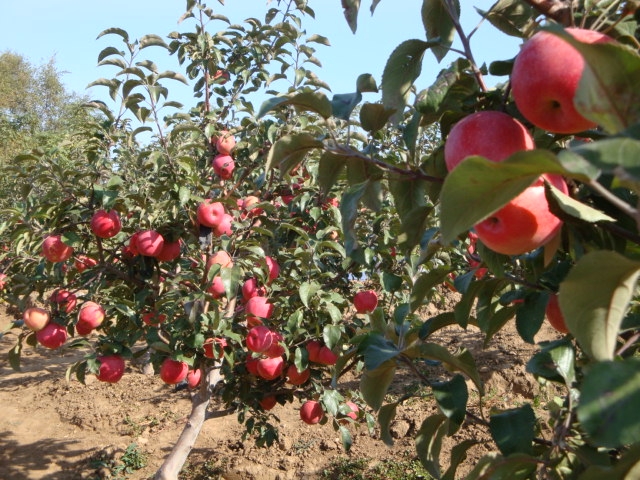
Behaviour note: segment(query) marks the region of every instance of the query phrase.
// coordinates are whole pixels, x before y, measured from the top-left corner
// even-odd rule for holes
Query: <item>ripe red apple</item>
[[[280,376],[283,372],[285,363],[283,357],[268,357],[259,359],[257,365],[257,369],[258,375],[262,378],[266,380],[272,380]]]
[[[218,250],[212,255],[207,262],[206,267],[207,272],[213,265],[218,264],[222,268],[227,268],[233,266],[233,261],[230,255],[226,251],[222,250]]]
[[[306,348],[308,355],[308,360],[315,363],[318,363],[320,349],[324,346],[320,342],[315,340],[312,340],[307,343]]]
[[[291,364],[288,368],[286,373],[287,379],[287,383],[298,386],[298,385],[302,385],[307,382],[310,377],[311,372],[309,368],[305,369],[301,372],[296,368],[295,364]]]
[[[202,370],[200,369],[197,369],[193,370],[189,370],[186,377],[187,384],[189,389],[194,389],[199,385],[202,378]]]
[[[66,313],[70,313],[75,307],[77,303],[77,296],[69,291],[60,289],[53,292],[51,296],[51,301],[55,302]]]
[[[259,358],[254,358],[250,356],[246,358],[245,364],[247,371],[253,375],[258,376],[258,371],[257,367],[259,360]]]
[[[351,401],[347,401],[346,404],[351,410],[350,412],[346,413],[346,416],[354,420],[356,420],[358,415],[359,409],[359,408],[355,403]]]
[[[285,338],[278,332],[272,332],[272,344],[268,349],[263,352],[266,356],[271,358],[280,356],[284,355],[285,351],[285,347],[281,343]]]
[[[74,261],[74,265],[78,272],[81,273],[88,268],[92,268],[98,264],[97,260],[96,260],[85,255],[78,255]]]
[[[5,289],[9,277],[5,274],[4,273],[0,273],[0,290],[4,290],[4,287]]]
[[[213,232],[216,237],[220,237],[224,235],[231,236],[233,230],[232,228],[233,216],[225,213],[221,217],[219,223],[213,227]]]
[[[250,195],[238,201],[239,207],[245,212],[245,216],[251,216],[249,217],[257,216],[263,213],[265,211],[261,208],[253,208],[253,205],[260,203],[260,200],[257,196]]]
[[[105,312],[104,308],[95,302],[91,301],[88,301],[83,303],[78,314],[78,321],[94,329],[101,325],[104,320],[105,316]]]
[[[269,282],[270,282],[276,279],[279,275],[280,271],[280,267],[276,261],[273,258],[269,256],[265,256],[265,261],[267,265],[268,269],[268,276]]]
[[[302,406],[300,410],[300,417],[306,424],[313,425],[318,423],[324,418],[324,412],[321,405],[318,401],[310,400],[305,402]]]
[[[205,341],[203,346],[204,352],[205,357],[215,359],[219,359],[223,357],[223,349],[228,346],[226,339],[219,337],[214,338],[209,338]]]
[[[243,299],[246,303],[250,298],[257,296],[264,296],[266,293],[266,289],[263,287],[258,287],[258,281],[254,278],[248,278],[244,283],[242,287],[242,293]]]
[[[227,154],[219,154],[214,157],[212,164],[214,171],[221,179],[226,180],[232,178],[235,165],[233,158]]]
[[[262,325],[262,319],[266,319],[270,318],[274,310],[274,305],[270,303],[266,297],[255,296],[248,300],[245,306],[246,319],[249,326]]]
[[[154,310],[144,313],[142,316],[142,320],[145,325],[156,327],[165,322],[167,317],[166,314],[160,313]]]
[[[574,100],[580,79],[585,69],[586,64],[581,54],[564,39],[546,31],[540,31],[524,43],[514,63],[511,75],[511,83],[513,98],[519,110],[525,118],[535,125],[550,132],[567,134],[580,132],[595,127],[595,123],[585,118],[575,109]],[[590,44],[611,42],[612,38],[600,32],[577,28],[566,28],[567,32],[579,41]]]
[[[136,246],[140,255],[151,257],[156,257],[162,250],[164,246],[164,239],[161,234],[154,230],[145,230],[138,232],[136,239]]]
[[[56,349],[62,346],[65,342],[67,338],[67,332],[65,327],[55,322],[51,321],[40,330],[36,332],[36,340],[43,346],[50,349]]]
[[[96,375],[97,379],[104,382],[113,383],[117,383],[123,376],[125,369],[125,361],[119,354],[112,354],[114,355],[101,356],[97,358],[100,363],[99,371]]]
[[[219,136],[215,138],[215,147],[219,154],[224,155],[230,155],[232,151],[235,147],[236,143],[235,137],[227,131],[225,130],[220,132]]]
[[[569,192],[563,177],[556,175],[543,175],[532,185],[502,208],[474,226],[475,231],[482,242],[493,251],[507,255],[519,255],[541,247],[559,233],[563,222],[551,212],[545,195],[544,178],[565,194]]]
[[[546,317],[552,327],[553,327],[559,332],[565,334],[570,332],[567,327],[562,313],[559,306],[558,295],[556,294],[551,294],[545,311]]]
[[[44,309],[37,307],[31,307],[26,309],[23,313],[23,318],[25,326],[26,326],[33,331],[39,331],[43,329],[50,321],[50,316],[48,312]]]
[[[501,162],[518,151],[535,149],[534,139],[526,128],[517,120],[505,113],[497,111],[480,111],[467,116],[454,125],[446,139],[444,150],[445,161],[448,171],[452,171],[464,158],[473,155],[479,155],[495,162]]]
[[[224,283],[221,276],[218,275],[213,278],[212,283],[207,289],[208,294],[209,293],[216,299],[222,298],[226,292],[225,288]]]
[[[92,217],[90,224],[90,228],[95,235],[100,238],[110,238],[118,234],[121,229],[121,221],[118,212],[114,210],[106,211],[102,209],[97,211],[96,211]]]
[[[169,358],[166,358],[161,365],[160,372],[160,378],[166,383],[171,385],[179,383],[186,379],[189,369],[189,367],[187,363]]]
[[[277,398],[273,395],[269,395],[259,400],[259,403],[262,408],[267,411],[273,409],[277,403]]]
[[[55,263],[65,261],[72,256],[74,249],[70,246],[64,244],[60,235],[50,235],[45,238],[42,245],[42,253],[45,258],[51,262]]]
[[[218,69],[213,76],[213,83],[221,85],[225,84],[230,78],[230,73],[226,70]]]
[[[197,218],[199,223],[204,226],[213,228],[220,223],[225,212],[224,204],[207,199],[198,206],[197,213]]]
[[[355,294],[353,300],[354,307],[356,308],[357,313],[370,313],[374,311],[377,306],[378,300],[377,293],[373,290],[363,290],[365,291],[360,291]]]
[[[337,361],[337,355],[333,352],[326,346],[322,346],[318,352],[316,363],[324,365],[334,365]]]
[[[78,335],[85,336],[90,335],[93,330],[93,328],[89,323],[78,320],[75,325],[76,331]]]
[[[251,351],[257,353],[262,353],[268,350],[271,346],[274,340],[273,332],[267,327],[263,325],[259,325],[250,329],[247,334],[246,340],[245,340],[247,348]]]
[[[175,260],[180,256],[181,250],[181,240],[178,239],[177,241],[173,242],[164,241],[163,246],[159,253],[155,256],[159,261],[163,261],[167,262]]]

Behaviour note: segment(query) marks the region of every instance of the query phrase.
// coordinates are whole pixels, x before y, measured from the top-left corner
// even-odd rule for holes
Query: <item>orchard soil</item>
[[[71,350],[52,351],[25,346],[22,355],[22,372],[14,372],[7,362],[7,352],[15,342],[15,334],[9,333],[0,339],[0,479],[11,480],[44,479],[53,480],[110,478],[141,480],[151,478],[179,436],[190,410],[189,393],[163,384],[158,376],[145,375],[137,368],[129,366],[125,375],[118,384],[104,384],[89,375],[84,386],[76,380],[65,381],[65,369],[83,356],[83,352]],[[393,446],[388,448],[380,439],[377,431],[371,436],[365,424],[348,425],[354,440],[349,454],[343,450],[341,440],[330,424],[309,426],[300,421],[297,402],[277,406],[271,411],[280,421],[279,441],[268,448],[257,447],[252,438],[242,439],[243,428],[235,414],[222,414],[206,421],[181,475],[181,480],[217,479],[252,480],[344,478],[334,473],[337,463],[360,462],[371,468],[390,458],[397,462],[409,462],[415,458],[414,436],[424,418],[438,411],[435,402],[424,388],[419,395],[400,406],[392,426]],[[432,338],[452,351],[464,347],[472,351],[485,384],[486,396],[481,406],[473,385],[469,382],[471,411],[479,417],[488,415],[491,408],[504,409],[532,402],[539,417],[545,417],[544,406],[554,393],[536,382],[525,370],[526,361],[538,347],[521,342],[512,321],[483,348],[483,335],[472,327],[467,330],[452,326]],[[456,476],[461,479],[482,455],[495,449],[484,426],[469,420],[455,436],[444,440],[441,458],[446,468],[451,447],[467,438],[477,442]],[[421,389],[417,380],[410,371],[399,371],[388,398],[397,398],[408,389]],[[450,294],[424,310],[425,318],[449,307],[453,300]],[[536,342],[558,338],[558,334],[545,323],[536,337]],[[0,332],[14,318],[0,306]],[[446,372],[438,367],[426,367],[430,375],[445,377]],[[353,378],[343,378],[340,383],[355,387],[358,382]],[[210,408],[222,411],[222,407],[214,400]],[[547,427],[540,434],[548,439],[550,431]]]

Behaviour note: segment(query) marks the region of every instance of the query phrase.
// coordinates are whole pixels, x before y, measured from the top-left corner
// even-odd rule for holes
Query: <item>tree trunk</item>
[[[174,446],[171,452],[166,458],[154,477],[155,480],[178,480],[178,475],[187,459],[190,452],[195,444],[196,440],[207,417],[207,409],[210,402],[212,388],[221,380],[219,368],[214,368],[209,371],[197,392],[192,396],[192,409],[186,424],[178,440]]]

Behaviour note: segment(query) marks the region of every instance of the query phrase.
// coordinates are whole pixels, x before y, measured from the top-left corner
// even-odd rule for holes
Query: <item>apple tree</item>
[[[640,437],[637,296],[639,225],[635,163],[639,143],[637,81],[639,66],[636,2],[580,2],[499,0],[480,15],[502,34],[522,39],[523,46],[516,59],[496,59],[487,67],[474,61],[472,35],[460,25],[460,1],[424,0],[420,9],[426,37],[404,41],[391,54],[379,83],[367,72],[354,79],[354,92],[333,94],[321,79],[316,47],[329,43],[325,36],[305,34],[303,17],[314,14],[312,1],[277,2],[264,19],[251,18],[237,25],[201,2],[188,0],[183,22],[191,31],[133,38],[115,26],[99,34],[115,42],[98,54],[99,63],[113,75],[95,81],[107,95],[90,103],[92,118],[54,147],[19,156],[4,170],[23,186],[13,205],[2,212],[3,297],[20,313],[10,329],[17,336],[10,363],[19,369],[21,351],[26,347],[80,348],[89,353],[67,372],[83,382],[88,373],[103,381],[119,381],[130,361],[150,362],[166,384],[188,383],[192,389],[192,415],[156,478],[176,478],[205,418],[211,395],[219,395],[259,443],[269,444],[278,434],[268,410],[278,402],[301,401],[301,420],[311,424],[331,421],[348,449],[351,439],[344,419],[377,422],[383,442],[391,442],[390,423],[412,392],[388,404],[386,393],[397,371],[408,369],[432,391],[440,412],[425,418],[416,435],[417,455],[435,478],[454,478],[473,441],[454,446],[448,470],[440,471],[441,440],[474,421],[487,428],[496,450],[479,461],[467,478],[632,478],[640,460]],[[525,341],[532,343],[545,318],[563,333],[557,341],[540,343],[526,370],[541,381],[557,383],[565,393],[548,404],[549,419],[538,418],[531,404],[503,411],[472,413],[469,385],[483,398],[483,384],[470,351],[451,352],[431,335],[448,325],[480,329],[487,342],[510,321]],[[419,311],[446,288],[456,289],[461,297],[454,309],[423,319]],[[426,53],[451,60],[427,88],[419,87],[422,59]],[[193,86],[195,105],[185,106],[171,99],[171,87],[181,82]],[[174,54],[184,72],[163,70],[148,52]],[[342,0],[346,20],[355,33],[360,1]],[[342,389],[338,380],[349,370],[360,377],[359,393]],[[435,379],[423,368],[425,359],[437,362],[441,370]],[[504,80],[490,89],[485,79],[488,72]],[[269,96],[258,108],[251,99],[256,91]],[[363,95],[380,91],[380,101],[363,103]]]

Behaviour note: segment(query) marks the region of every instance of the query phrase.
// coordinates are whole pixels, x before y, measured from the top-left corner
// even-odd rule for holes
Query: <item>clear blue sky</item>
[[[106,90],[103,86],[88,91],[84,88],[92,81],[100,77],[111,77],[116,71],[111,67],[97,68],[97,55],[105,47],[111,45],[119,46],[120,38],[112,35],[95,40],[100,31],[110,27],[124,28],[133,39],[151,33],[164,37],[172,31],[184,31],[192,26],[177,23],[187,4],[182,0],[33,0],[27,3],[5,0],[0,18],[0,51],[8,50],[24,56],[35,64],[44,63],[54,56],[59,70],[66,72],[63,79],[70,90],[93,97],[106,98]],[[370,0],[362,0],[357,33],[352,34],[343,16],[340,0],[310,0],[310,6],[316,11],[316,20],[309,19],[305,26],[308,34],[318,33],[329,38],[331,47],[314,44],[317,49],[316,55],[324,65],[318,76],[331,86],[333,93],[353,92],[357,75],[370,72],[379,84],[386,60],[395,47],[404,40],[425,37],[420,15],[421,0],[381,0],[373,16],[369,14]],[[518,41],[499,33],[486,22],[473,38],[472,45],[478,63],[514,57],[518,50]],[[267,0],[226,0],[224,7],[216,0],[209,0],[208,6],[238,23],[251,16],[263,19],[267,8],[276,4],[275,0],[269,6]],[[431,54],[427,53],[418,87],[424,88],[431,84],[440,70],[456,58],[451,53],[439,65]],[[462,2],[463,13],[462,22],[467,32],[481,20],[473,7],[488,9],[496,0],[466,0]],[[179,70],[177,62],[164,53],[158,68]],[[190,90],[184,90],[178,99],[184,102],[182,95],[189,95]],[[219,23],[214,28],[220,31],[225,24]]]

